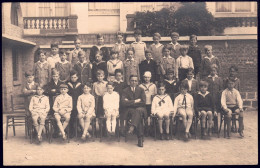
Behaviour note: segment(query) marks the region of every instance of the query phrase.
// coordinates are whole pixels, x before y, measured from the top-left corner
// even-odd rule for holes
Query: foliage
[[[212,14],[207,11],[205,2],[187,2],[189,3],[184,3],[176,10],[172,10],[172,8],[163,8],[162,10],[153,12],[149,11],[145,12],[137,12],[133,21],[136,22],[136,28],[142,30],[144,36],[152,36],[153,33],[158,32],[163,36],[170,36],[170,32],[177,31],[180,35],[185,36],[193,34],[200,35],[214,35],[215,31],[222,32],[227,25],[227,23],[221,20],[215,20]]]

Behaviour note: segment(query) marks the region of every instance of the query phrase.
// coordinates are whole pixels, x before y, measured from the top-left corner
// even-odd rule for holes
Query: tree
[[[221,21],[216,21],[212,14],[207,11],[205,2],[188,2],[183,4],[177,9],[172,7],[168,8],[163,8],[162,10],[153,12],[148,11],[146,12],[137,12],[133,21],[136,22],[136,28],[141,29],[144,36],[152,36],[153,33],[158,32],[163,36],[169,36],[173,31],[177,31],[180,35],[185,36],[193,34],[200,35],[213,35],[216,29],[219,32],[223,32],[226,25],[218,23]]]

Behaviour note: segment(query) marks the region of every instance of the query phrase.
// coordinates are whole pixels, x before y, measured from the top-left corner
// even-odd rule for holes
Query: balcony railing
[[[226,17],[224,18],[217,18],[215,19],[220,20],[226,23],[227,23],[228,27],[256,27],[258,26],[258,22],[257,17]]]
[[[69,25],[69,18],[67,17],[24,17],[24,29],[68,29]]]

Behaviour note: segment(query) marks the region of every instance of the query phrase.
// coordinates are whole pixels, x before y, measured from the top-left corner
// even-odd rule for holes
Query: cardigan
[[[205,94],[202,94],[200,91],[194,95],[194,108],[197,115],[198,113],[198,112],[203,110],[207,111],[211,111],[214,112],[215,110],[215,105],[213,101],[213,98],[211,93],[207,91],[206,92]]]

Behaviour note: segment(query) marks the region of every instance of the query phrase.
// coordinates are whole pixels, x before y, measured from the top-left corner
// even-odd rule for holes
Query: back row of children
[[[206,57],[201,60],[201,53],[196,44],[197,38],[195,35],[190,36],[190,44],[189,51],[187,46],[182,46],[177,42],[179,35],[175,32],[172,33],[172,42],[168,45],[164,46],[159,43],[160,37],[160,33],[155,33],[153,38],[154,42],[148,51],[144,42],[141,42],[141,32],[136,30],[135,34],[136,42],[132,43],[129,49],[122,41],[123,37],[121,33],[117,34],[118,40],[111,53],[111,58],[109,61],[109,50],[102,45],[104,39],[102,35],[98,35],[98,45],[92,48],[88,59],[86,59],[85,53],[80,47],[80,40],[75,41],[76,48],[71,53],[69,57],[69,61],[66,60],[66,52],[61,51],[59,56],[59,52],[58,45],[52,44],[51,47],[52,56],[45,61],[46,57],[45,52],[39,51],[39,60],[34,67],[35,81],[41,85],[47,87],[46,92],[50,97],[51,108],[54,103],[52,97],[56,96],[60,94],[59,87],[61,83],[67,83],[70,91],[69,93],[73,99],[73,111],[76,111],[77,98],[82,91],[79,86],[87,83],[94,82],[93,89],[95,96],[97,96],[100,104],[96,107],[102,107],[102,97],[106,91],[106,80],[113,82],[118,86],[114,88],[121,94],[124,87],[128,84],[130,75],[137,75],[142,77],[142,83],[140,87],[144,88],[147,97],[146,101],[148,116],[151,112],[151,106],[152,98],[157,94],[156,85],[157,81],[164,82],[166,91],[170,96],[173,102],[174,98],[174,93],[178,93],[178,88],[181,82],[188,86],[188,90],[191,94],[197,92],[199,87],[198,81],[192,78],[200,73],[201,79],[205,80],[208,79],[210,84],[209,89],[214,97],[219,97],[219,93],[227,86],[225,81],[223,86],[221,78],[217,76],[218,70],[220,65],[218,59],[212,55],[212,47],[207,45],[205,48]],[[227,79],[231,79],[235,81],[236,88],[239,90],[239,81],[236,77],[237,67],[230,67],[230,75]],[[104,81],[99,79],[100,70],[103,70]],[[150,122],[148,117],[146,127],[147,129]],[[72,112],[70,116],[77,115],[77,112]],[[51,68],[56,69],[51,76]],[[126,52],[127,58],[123,59]],[[75,70],[70,75],[71,69]],[[177,56],[180,52],[182,56]],[[187,55],[187,51],[189,54],[192,58]],[[174,57],[177,57],[176,62]],[[220,100],[216,98],[214,100]]]

